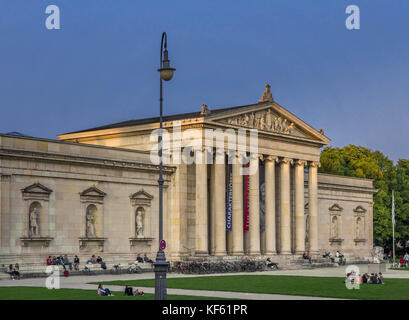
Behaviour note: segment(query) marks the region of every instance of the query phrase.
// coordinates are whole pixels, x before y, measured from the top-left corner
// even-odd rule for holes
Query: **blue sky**
[[[211,109],[258,102],[266,83],[271,83],[274,100],[317,129],[324,128],[334,147],[355,144],[379,150],[392,159],[409,158],[409,0],[268,0],[203,1],[67,0],[1,0],[0,5],[0,132],[17,131],[37,137],[54,138],[59,134],[130,119],[157,116],[159,87],[158,72],[161,32],[166,31],[171,62],[177,69],[174,79],[164,85],[165,114],[198,111],[203,102]],[[61,9],[61,30],[47,30],[45,26],[45,8],[53,3]],[[360,30],[348,31],[345,26],[345,8],[351,4],[358,5],[361,13]]]

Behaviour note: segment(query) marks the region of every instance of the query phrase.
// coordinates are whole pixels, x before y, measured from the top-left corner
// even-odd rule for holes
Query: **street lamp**
[[[161,246],[161,242],[163,239],[163,182],[164,184],[163,175],[162,146],[162,127],[163,105],[162,84],[162,80],[167,81],[171,80],[176,69],[170,67],[170,62],[168,58],[167,43],[167,37],[165,32],[163,32],[161,42],[160,63],[160,67],[158,70],[160,74],[160,127],[158,139],[159,153],[159,158],[160,162],[159,167],[159,177],[158,181],[159,189],[159,248],[156,257],[156,262],[154,263],[155,281],[155,300],[166,300],[167,296],[166,279],[167,270],[169,266],[169,262],[166,261],[165,254]]]

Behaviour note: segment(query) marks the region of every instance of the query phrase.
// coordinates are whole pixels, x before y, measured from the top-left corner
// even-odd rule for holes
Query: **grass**
[[[389,270],[394,270],[405,271],[409,271],[409,267],[400,267],[398,268],[389,268]]]
[[[95,290],[69,289],[49,289],[42,287],[22,287],[0,287],[0,300],[111,300],[154,300],[154,294],[145,293],[143,296],[124,296],[123,292],[112,292],[115,296],[98,296]],[[167,295],[168,300],[221,300],[221,298],[203,297],[179,295]]]
[[[292,276],[258,275],[238,275],[234,276],[208,276],[177,278],[167,278],[167,288],[174,288],[200,290],[242,292],[272,294],[278,294],[337,298],[350,299],[379,300],[409,300],[409,279],[384,279],[385,284],[381,285],[364,284],[360,286],[360,290],[351,290],[346,288],[343,278],[333,277],[314,277]],[[126,285],[142,287],[154,287],[154,279],[143,279],[145,280],[119,281],[104,282],[105,285]]]

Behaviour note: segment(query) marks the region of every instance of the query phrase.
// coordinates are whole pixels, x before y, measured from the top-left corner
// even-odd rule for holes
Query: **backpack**
[[[67,277],[69,276],[69,274],[68,270],[64,270],[64,276]]]
[[[131,287],[126,286],[125,289],[124,294],[128,296],[133,296],[133,288]]]

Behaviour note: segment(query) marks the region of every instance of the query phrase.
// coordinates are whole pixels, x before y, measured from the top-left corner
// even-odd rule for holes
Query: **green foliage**
[[[395,216],[396,220],[395,231],[396,240],[404,245],[409,239],[409,160],[400,159],[396,165],[379,151],[376,151],[360,146],[349,145],[342,148],[327,147],[322,150],[321,157],[321,166],[318,172],[348,176],[374,179],[374,188],[379,190],[374,196],[374,205],[373,209],[374,213],[373,221],[374,237],[374,243],[388,249],[391,247],[392,236],[391,205],[392,190],[395,190]]]

